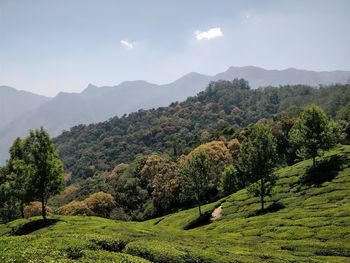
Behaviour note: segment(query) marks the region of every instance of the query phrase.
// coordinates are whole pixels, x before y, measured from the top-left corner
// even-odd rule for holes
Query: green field
[[[85,217],[51,216],[51,226],[33,231],[40,218],[20,219],[0,226],[0,262],[70,262],[75,260],[85,262],[260,262],[350,262],[350,174],[349,159],[341,170],[312,175],[321,179],[316,183],[304,182],[306,171],[312,162],[308,160],[286,168],[279,170],[277,184],[272,197],[268,199],[269,212],[264,214],[257,213],[260,207],[259,199],[249,197],[246,190],[242,190],[216,202],[204,206],[203,210],[210,213],[216,207],[221,204],[223,208],[221,218],[215,222],[184,231],[197,219],[198,209],[194,208],[144,222],[121,222],[95,217]],[[328,157],[337,154],[350,158],[350,146],[341,146],[327,153]]]

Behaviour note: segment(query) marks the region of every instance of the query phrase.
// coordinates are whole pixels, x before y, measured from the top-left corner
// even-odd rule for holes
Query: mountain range
[[[141,80],[123,82],[119,85],[99,87],[89,84],[87,88],[80,93],[60,93],[56,96],[51,98],[17,90],[7,86],[0,86],[0,114],[2,118],[0,125],[0,164],[2,164],[8,156],[8,149],[14,139],[19,136],[25,136],[29,129],[33,129],[42,126],[49,132],[51,136],[55,136],[75,125],[100,122],[117,115],[119,116],[139,110],[165,106],[175,101],[181,101],[205,89],[210,81],[221,80],[232,80],[236,78],[243,78],[247,80],[252,88],[271,86],[303,84],[312,86],[327,85],[337,83],[347,83],[350,79],[350,71],[325,71],[321,72],[302,70],[291,68],[283,70],[269,70],[252,66],[244,67],[231,67],[224,72],[211,76],[192,72],[168,84],[160,85]]]
[[[51,99],[48,97],[42,96],[28,92],[24,91],[20,91],[10,87],[6,86],[0,86],[0,112],[1,116],[0,129],[1,130],[6,127],[9,123],[19,117],[25,113],[38,107]]]

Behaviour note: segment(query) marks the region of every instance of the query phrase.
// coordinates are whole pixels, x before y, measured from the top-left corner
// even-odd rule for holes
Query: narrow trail
[[[221,216],[222,209],[223,209],[221,205],[215,209],[214,210],[212,213],[210,221],[211,220],[213,222],[219,219]]]

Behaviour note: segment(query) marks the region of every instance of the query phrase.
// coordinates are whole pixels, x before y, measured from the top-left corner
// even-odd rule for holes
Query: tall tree
[[[18,206],[17,208],[18,200],[9,192],[10,188],[8,183],[7,180],[8,173],[7,166],[3,166],[5,167],[0,167],[0,223],[4,223],[9,221],[18,217]]]
[[[194,149],[188,154],[187,159],[191,159],[193,155],[200,153],[204,153],[206,156],[210,166],[211,166],[209,177],[210,183],[210,192],[214,193],[218,192],[219,188],[220,188],[221,174],[225,167],[233,162],[232,156],[229,150],[222,141],[212,141],[207,143],[200,145]]]
[[[30,199],[30,193],[28,190],[28,181],[30,178],[32,170],[30,166],[26,163],[25,152],[24,146],[25,140],[20,138],[16,138],[14,142],[10,149],[10,157],[7,163],[7,174],[6,178],[8,189],[8,195],[12,196],[17,200],[22,218],[24,217],[24,206]]]
[[[166,211],[172,207],[177,204],[179,193],[178,194],[179,187],[179,183],[180,179],[178,170],[176,164],[170,161],[165,163],[163,168],[153,177],[152,184],[153,192],[152,190],[153,203],[157,213]]]
[[[186,163],[183,168],[181,172],[181,183],[182,193],[186,199],[190,199],[195,201],[197,203],[199,212],[199,216],[202,216],[201,205],[205,198],[206,193],[210,188],[210,182],[211,166],[207,156],[204,152],[200,152],[191,156],[191,157]]]
[[[318,106],[314,105],[310,105],[304,109],[298,118],[290,133],[291,139],[292,142],[299,146],[298,155],[304,158],[312,158],[314,168],[316,164],[316,157],[319,156],[321,150],[326,150],[333,146],[340,141],[343,135],[340,126],[335,122],[330,119],[327,115],[324,110]]]
[[[42,208],[42,215],[45,225],[47,221],[46,216],[46,205],[49,198],[54,195],[59,193],[63,189],[64,171],[62,162],[59,160],[58,153],[55,148],[53,143],[48,134],[43,128],[37,130],[31,131],[29,136],[26,140],[25,145],[26,160],[27,164],[31,166],[33,170],[28,186],[33,200],[40,200]]]
[[[277,163],[276,144],[275,139],[272,134],[270,126],[265,124],[256,124],[249,127],[248,133],[248,137],[241,145],[241,149],[237,165],[238,169],[244,173],[246,178],[251,184],[248,189],[249,193],[255,196],[260,196],[261,210],[264,210],[264,197],[271,195],[272,189],[275,184],[275,179],[274,172]]]

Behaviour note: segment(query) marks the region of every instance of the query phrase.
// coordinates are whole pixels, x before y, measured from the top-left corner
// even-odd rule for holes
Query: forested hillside
[[[261,119],[267,119],[272,120],[278,118],[286,110],[290,116],[296,116],[300,110],[299,108],[311,103],[315,103],[323,108],[332,118],[336,117],[338,111],[350,101],[350,85],[336,85],[316,88],[300,85],[292,86],[270,87],[262,89],[251,90],[246,80],[237,80],[231,81],[224,81],[212,82],[205,91],[182,102],[175,102],[168,106],[149,110],[143,110],[120,117],[113,118],[108,121],[97,124],[75,126],[55,139],[55,143],[58,148],[66,169],[71,175],[71,180],[75,181],[81,178],[90,177],[97,173],[111,170],[118,164],[131,161],[138,155],[147,155],[153,152],[159,152],[175,157],[188,152],[199,144],[218,139],[228,140],[238,133],[240,128],[256,122]]]
[[[38,214],[41,210],[45,219],[45,209],[64,215],[93,215],[122,220],[142,220],[166,214],[196,205],[202,217],[201,205],[251,185],[251,193],[261,198],[261,212],[265,209],[265,199],[271,195],[275,181],[274,172],[276,168],[291,165],[306,158],[313,158],[313,168],[332,165],[342,160],[329,160],[321,158],[322,152],[340,143],[348,143],[350,136],[350,85],[340,85],[316,88],[301,86],[270,87],[254,90],[250,89],[247,82],[242,80],[211,82],[205,91],[180,103],[176,102],[167,107],[137,112],[99,124],[77,126],[54,140],[65,168],[64,185],[62,164],[54,148],[48,135],[43,129],[31,132],[29,137],[16,140],[10,150],[10,159],[0,171],[0,191],[4,193],[2,197],[4,203],[0,208],[0,219],[7,221],[22,216]],[[42,166],[48,172],[42,174]],[[47,178],[46,173],[55,176]],[[41,186],[42,181],[47,185]]]

